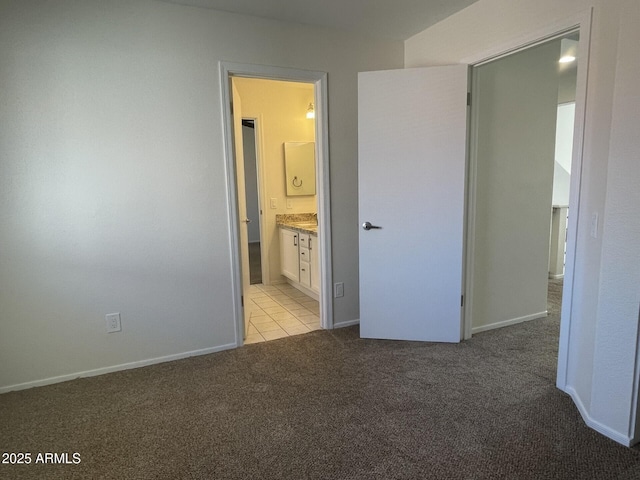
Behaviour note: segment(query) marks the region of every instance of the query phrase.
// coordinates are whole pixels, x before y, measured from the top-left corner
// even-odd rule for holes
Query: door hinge
[[[241,295],[241,306],[244,307],[244,297],[245,296]]]
[[[464,295],[461,295],[461,307],[464,307]]]
[[[471,104],[471,92],[468,92],[467,95],[467,106],[470,106]]]

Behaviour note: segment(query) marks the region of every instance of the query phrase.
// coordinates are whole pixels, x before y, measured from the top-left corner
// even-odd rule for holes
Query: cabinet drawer
[[[299,233],[299,244],[301,248],[308,248],[309,246],[309,235],[304,233]]]
[[[299,249],[299,258],[300,262],[310,262],[310,253],[308,248],[302,246],[302,243]]]
[[[300,262],[300,283],[308,287],[310,286],[311,279],[310,274],[310,264],[306,262]]]

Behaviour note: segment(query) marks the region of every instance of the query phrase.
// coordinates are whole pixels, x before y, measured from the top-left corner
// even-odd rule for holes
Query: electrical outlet
[[[344,297],[344,284],[343,282],[339,282],[334,284],[334,297],[337,298]]]
[[[286,208],[288,209],[292,209],[293,207],[292,200],[288,198],[286,201]]]
[[[121,331],[121,318],[120,313],[114,313],[105,315],[106,323],[106,329],[107,333],[112,333]]]

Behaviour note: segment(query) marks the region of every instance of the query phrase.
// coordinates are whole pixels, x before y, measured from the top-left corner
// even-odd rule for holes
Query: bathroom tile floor
[[[245,299],[245,315],[249,315],[249,326],[245,344],[256,343],[301,334],[320,329],[319,308],[319,302],[287,284],[269,285],[256,284],[250,286]]]

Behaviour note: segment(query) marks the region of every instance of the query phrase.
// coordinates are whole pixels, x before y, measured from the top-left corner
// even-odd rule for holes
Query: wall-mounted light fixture
[[[563,64],[570,63],[576,60],[577,54],[578,45],[578,41],[569,39],[561,39],[561,51],[560,56],[559,63]]]
[[[314,119],[315,117],[314,104],[310,102],[306,113],[306,118],[309,119]]]

